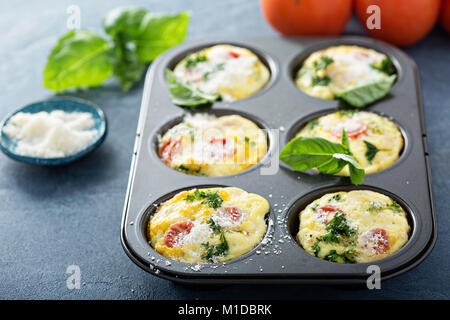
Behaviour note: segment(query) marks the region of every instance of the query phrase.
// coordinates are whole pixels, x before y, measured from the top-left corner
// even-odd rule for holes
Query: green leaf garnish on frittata
[[[349,166],[350,178],[353,184],[362,184],[365,174],[363,169],[360,168],[353,156],[349,147],[348,136],[343,129],[342,140],[342,144],[334,143],[322,138],[314,137],[296,137],[287,144],[280,153],[279,158],[288,165],[297,171],[304,171],[315,168],[322,173],[331,174],[335,174],[339,172],[347,165]]]

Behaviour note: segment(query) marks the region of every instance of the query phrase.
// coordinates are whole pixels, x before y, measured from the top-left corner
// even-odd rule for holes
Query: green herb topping
[[[202,62],[207,61],[207,57],[203,54],[199,54],[195,55],[190,55],[186,58],[185,65],[186,68],[192,68],[196,66],[199,62]]]
[[[202,256],[202,258],[210,262],[214,262],[214,258],[220,256],[225,256],[227,255],[229,250],[229,246],[224,233],[223,230],[220,234],[220,243],[215,245],[210,245],[209,242],[200,244],[205,248],[206,253]]]
[[[322,70],[327,68],[328,66],[329,65],[335,61],[330,57],[326,56],[321,56],[320,61],[314,61],[314,63],[313,63],[315,71],[317,71]]]
[[[391,59],[390,58],[386,58],[378,64],[372,64],[371,67],[384,73],[390,75],[392,75],[396,73],[396,69]]]
[[[356,263],[355,257],[356,259],[357,254],[355,250],[349,250],[342,253],[337,253],[337,251],[335,250],[330,250],[328,254],[323,257],[323,259],[328,261],[335,262],[352,263],[350,264]]]
[[[351,228],[348,224],[345,213],[340,213],[336,212],[334,216],[326,225],[326,229],[328,233],[318,238],[318,241],[323,241],[329,243],[340,243],[345,236],[346,238],[351,237],[357,234],[357,230]]]
[[[318,76],[313,76],[311,79],[311,84],[313,87],[316,86],[328,86],[331,81],[331,78],[328,76],[322,76],[324,77]]]
[[[194,195],[187,195],[185,199],[183,199],[183,200],[191,202],[195,200],[200,200],[207,199],[203,201],[201,203],[209,206],[214,209],[218,208],[222,205],[223,201],[223,200],[220,196],[216,190],[214,193],[209,190],[206,192],[196,189],[194,193]]]
[[[366,152],[365,153],[365,157],[371,164],[376,155],[379,151],[386,151],[389,149],[378,149],[376,146],[369,142],[365,140],[362,142],[364,142],[367,148]]]
[[[328,200],[328,202],[334,201],[338,202],[341,201],[341,196],[338,194],[335,195]]]

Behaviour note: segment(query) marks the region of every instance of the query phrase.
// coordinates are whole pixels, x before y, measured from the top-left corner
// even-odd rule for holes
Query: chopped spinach
[[[347,238],[356,235],[357,231],[349,226],[346,217],[345,213],[336,212],[333,217],[326,225],[326,230],[329,232],[317,239],[327,243],[339,243],[344,239],[342,238]]]
[[[354,114],[359,112],[359,110],[355,109],[351,109],[349,110],[343,110],[339,111],[339,115],[344,116],[350,115],[354,115]]]
[[[222,227],[214,221],[214,220],[210,218],[208,221],[208,223],[210,227],[210,229],[214,232],[212,233],[219,234],[222,232]]]
[[[372,162],[377,153],[380,151],[376,146],[369,142],[365,140],[362,142],[364,142],[367,148],[366,153],[365,151],[365,156],[369,163],[373,163]]]
[[[307,124],[309,130],[313,130],[318,124],[319,126],[319,122],[318,119],[314,119],[314,120],[309,121]]]
[[[317,76],[313,76],[311,80],[312,81],[311,84],[313,87],[316,86],[328,86],[331,81],[331,78],[328,76],[322,76],[324,77]]]
[[[203,74],[203,78],[205,81],[209,80],[210,76],[218,71],[220,71],[224,69],[224,63],[219,63],[221,64],[217,64],[211,71],[206,72]]]
[[[314,254],[317,258],[319,253],[321,249],[321,248],[318,244],[314,244],[316,245],[313,245],[312,249],[314,253]]]
[[[402,207],[395,201],[393,199],[392,201],[388,206],[387,204],[387,208],[391,210],[396,213],[402,213],[403,211]]]
[[[186,173],[188,173],[192,174],[197,175],[201,173],[201,167],[198,167],[200,168],[194,170],[191,168],[184,165],[180,165],[176,170]]]
[[[396,73],[396,69],[391,59],[390,58],[386,58],[379,63],[377,64],[375,63],[370,66],[373,68],[389,75],[392,75]]]
[[[198,54],[196,55],[191,55],[186,58],[185,65],[186,68],[192,68],[196,66],[199,62],[207,61],[207,57],[203,54]]]
[[[322,70],[327,68],[328,66],[329,65],[335,61],[330,57],[326,56],[321,56],[320,61],[314,61],[314,63],[313,63],[315,71],[317,71]]]
[[[328,200],[328,202],[334,201],[339,202],[341,200],[341,196],[338,194],[335,195]]]
[[[342,261],[344,263],[356,263],[355,259],[357,255],[356,251],[352,250],[349,250],[342,253],[339,253],[335,250],[330,250],[328,254],[323,257],[323,259],[329,261],[334,262],[338,262]]]

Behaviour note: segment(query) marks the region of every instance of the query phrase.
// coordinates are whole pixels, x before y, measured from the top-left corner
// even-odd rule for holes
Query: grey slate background
[[[421,72],[436,211],[438,218],[438,241],[434,250],[424,262],[412,271],[382,284],[382,289],[373,291],[344,287],[285,285],[237,285],[209,288],[199,288],[182,286],[149,275],[133,264],[122,250],[120,243],[120,224],[143,85],[143,80],[127,94],[123,94],[115,81],[109,81],[102,87],[72,94],[95,102],[103,108],[109,121],[109,134],[106,141],[96,152],[71,165],[58,168],[35,167],[15,162],[0,154],[0,298],[5,299],[228,299],[244,298],[255,299],[269,298],[278,299],[381,299],[450,299],[450,258],[447,245],[450,240],[449,223],[450,159],[450,94],[449,90],[450,58],[450,36],[437,27],[424,42],[404,50],[418,63]],[[128,5],[139,6],[155,12],[176,12],[188,9],[191,13],[188,41],[217,36],[235,37],[277,35],[265,22],[259,8],[259,1],[222,0],[118,1],[97,2],[84,0],[58,1],[41,0],[24,2],[2,1],[0,7],[0,117],[28,103],[50,97],[52,93],[41,87],[42,73],[47,55],[59,36],[66,32],[67,7],[73,3],[81,7],[81,26],[101,33],[101,19],[107,11],[118,6]],[[72,264],[80,265],[82,275],[81,290],[67,290],[65,269]],[[364,33],[354,18],[347,27],[346,34],[359,34]]]

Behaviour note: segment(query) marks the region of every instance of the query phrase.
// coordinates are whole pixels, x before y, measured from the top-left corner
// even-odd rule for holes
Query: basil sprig
[[[331,142],[325,139],[316,137],[297,137],[290,141],[283,149],[280,153],[279,158],[285,163],[297,171],[304,171],[315,168],[320,172],[333,175],[341,171],[345,166],[349,165],[350,178],[352,183],[356,185],[363,183],[365,175],[364,169],[360,168],[357,162],[350,151],[348,137],[344,129],[343,131],[341,144]]]
[[[167,69],[166,74],[167,81],[169,88],[170,97],[173,103],[177,105],[185,106],[190,107],[194,107],[211,103],[217,100],[221,96],[218,94],[209,94],[202,91],[197,88],[187,81],[176,76],[171,70]]]
[[[140,80],[148,64],[168,49],[181,43],[186,37],[189,18],[188,13],[184,12],[177,14],[162,14],[158,15],[148,12],[144,9],[132,8],[116,8],[108,13],[103,22],[104,31],[108,35],[106,39],[88,30],[72,30],[60,38],[48,57],[47,63],[44,70],[43,85],[48,89],[59,92],[74,88],[94,87],[100,85],[112,75],[119,81],[124,92],[128,91],[134,83]]]

